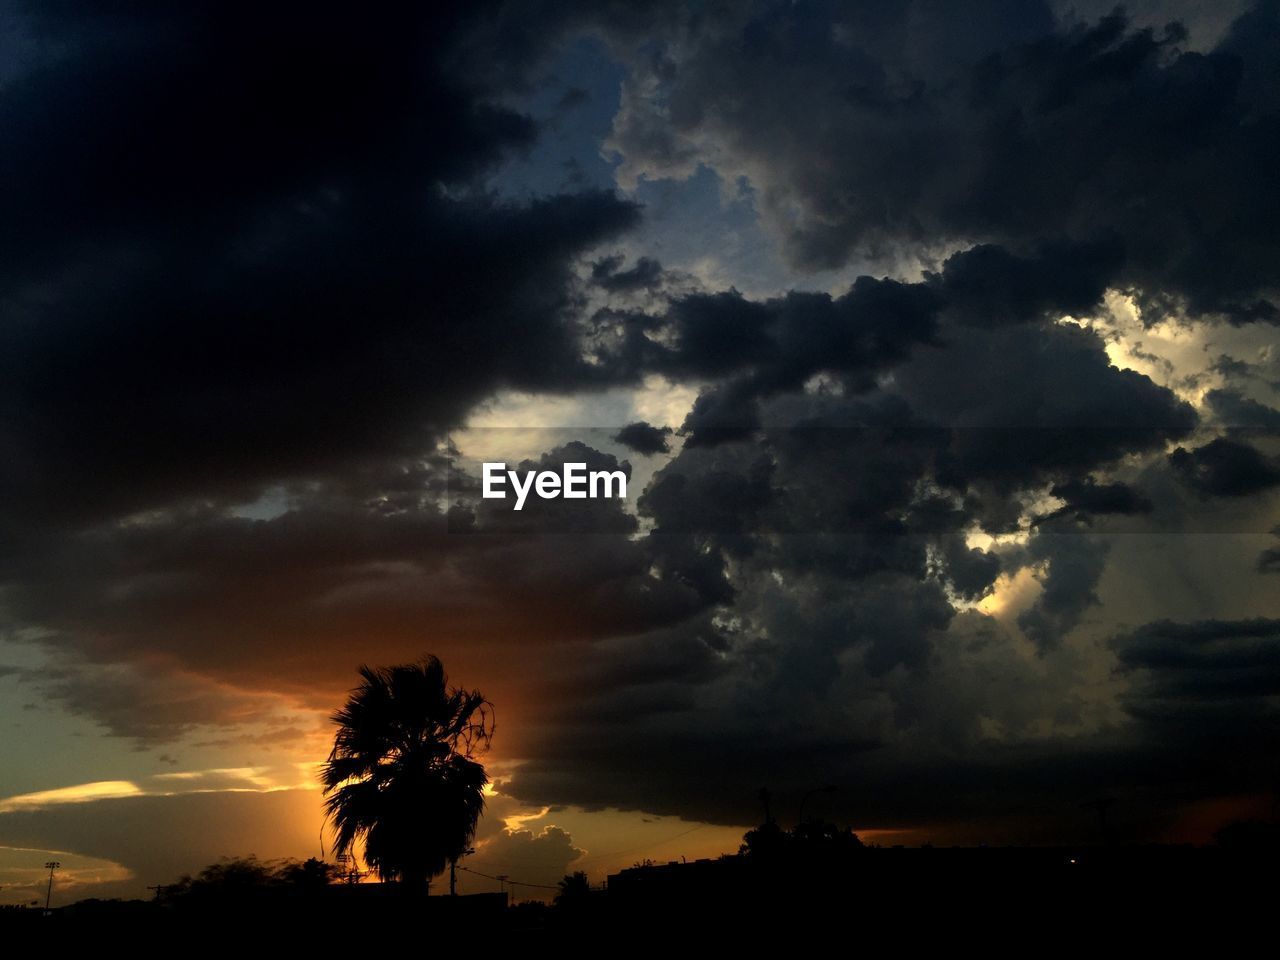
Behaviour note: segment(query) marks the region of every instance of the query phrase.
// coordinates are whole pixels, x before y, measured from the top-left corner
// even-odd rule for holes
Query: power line
[[[506,877],[492,876],[460,865],[457,869],[463,871],[501,883],[546,889],[559,890],[559,885],[551,885],[519,881]]]
[[[582,863],[599,859],[633,852],[640,850],[655,848],[705,828],[707,824],[702,824],[661,840],[644,843],[633,847],[593,854],[573,861],[575,863]]]

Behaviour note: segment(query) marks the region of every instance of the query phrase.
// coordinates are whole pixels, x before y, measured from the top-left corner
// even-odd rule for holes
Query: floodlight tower
[[[45,912],[48,913],[50,909],[51,894],[54,872],[57,869],[61,866],[60,861],[49,861],[44,864],[45,868],[49,870],[49,878],[47,887],[46,898]]]

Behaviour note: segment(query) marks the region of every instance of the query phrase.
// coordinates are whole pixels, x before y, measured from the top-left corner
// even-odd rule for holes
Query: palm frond
[[[484,809],[484,788],[489,781],[483,767],[474,757],[488,748],[495,728],[493,707],[478,690],[451,689],[442,662],[430,655],[416,663],[385,667],[360,666],[362,681],[331,719],[337,727],[331,752],[320,773],[327,820],[334,826],[336,851],[347,854],[363,843],[365,859],[384,879],[413,879],[424,883],[467,850]]]

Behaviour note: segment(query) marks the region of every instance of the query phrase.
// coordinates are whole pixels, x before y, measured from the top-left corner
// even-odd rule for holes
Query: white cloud
[[[144,791],[132,781],[100,781],[16,795],[0,800],[0,813],[37,809],[60,804],[77,803],[144,795]]]

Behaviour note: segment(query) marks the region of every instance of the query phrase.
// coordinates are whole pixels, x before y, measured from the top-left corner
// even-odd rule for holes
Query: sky
[[[762,816],[761,787],[785,824],[807,809],[881,843],[1079,843],[1098,839],[1091,801],[1111,796],[1111,827],[1124,840],[1205,842],[1230,819],[1275,817],[1280,671],[1280,3],[1048,2],[542,3],[529,1],[379,11],[332,3],[0,4],[0,904],[38,899],[48,858],[62,862],[55,898],[138,895],[225,856],[308,857],[328,851],[316,774],[357,668],[439,655],[456,685],[480,689],[496,706],[490,793],[463,891],[489,890],[503,873],[539,897],[565,873],[728,853]],[[531,500],[523,511],[479,496],[479,464],[545,469],[576,461],[629,475],[626,500]]]

